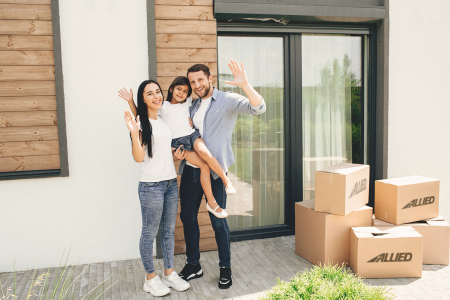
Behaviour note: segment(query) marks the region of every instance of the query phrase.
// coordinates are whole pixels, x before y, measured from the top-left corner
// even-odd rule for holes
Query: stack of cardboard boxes
[[[369,166],[355,164],[343,163],[316,172],[315,199],[296,203],[296,235],[295,252],[302,257],[314,264],[338,264],[347,263],[355,273],[362,277],[373,278],[422,277],[422,264],[449,264],[450,238],[450,226],[439,214],[439,180],[417,176],[375,181],[375,218],[372,214],[372,208],[365,205],[369,199]]]

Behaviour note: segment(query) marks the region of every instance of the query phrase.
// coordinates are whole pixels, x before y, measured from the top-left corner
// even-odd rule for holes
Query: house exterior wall
[[[156,56],[157,64],[157,80],[167,98],[167,90],[176,76],[186,76],[186,72],[189,67],[197,63],[205,63],[209,67],[214,79],[213,85],[217,87],[217,47],[216,22],[213,16],[213,0],[155,0],[155,7]],[[199,245],[200,251],[218,250],[206,205],[201,205],[198,216],[198,220],[200,228],[200,238]],[[175,233],[175,254],[186,253],[183,226],[180,217],[180,207],[179,205]],[[178,184],[182,178],[178,174]],[[194,92],[192,96],[195,100],[196,96]],[[178,170],[179,160],[176,164]]]
[[[0,272],[12,271],[17,270],[40,268],[57,266],[65,248],[72,246],[71,255],[77,261],[84,251],[81,263],[110,261],[140,257],[138,249],[141,221],[137,186],[140,166],[132,161],[128,131],[121,117],[128,105],[116,95],[120,87],[131,87],[136,92],[140,82],[148,77],[147,9],[145,0],[123,1],[59,0],[60,13],[67,137],[70,176],[63,178],[29,179],[0,181],[0,226],[3,230],[0,252]],[[445,38],[446,31],[450,26],[444,13],[450,6],[447,0],[436,0],[426,5],[417,0],[390,0],[389,75],[388,178],[418,174],[441,179],[441,215],[450,219],[450,205],[446,200],[450,195],[450,174],[446,172],[450,165],[445,149],[450,143],[446,133],[450,120],[446,114],[450,106],[447,102],[445,88],[450,76],[446,72],[450,66],[447,56],[450,51],[450,44]],[[178,74],[164,73],[163,62],[158,60],[158,76],[174,76]],[[160,31],[160,42],[170,44],[169,32]],[[156,0],[155,5],[164,5],[164,0]],[[196,6],[211,3],[198,0]],[[166,25],[157,20],[156,27]],[[211,34],[208,30],[197,34]]]
[[[72,246],[71,256],[77,261],[85,251],[80,263],[101,262],[140,257],[138,247],[141,224],[140,208],[137,190],[140,170],[139,165],[132,158],[129,134],[122,117],[127,105],[117,94],[118,88],[127,87],[137,91],[139,83],[148,77],[147,17],[145,0],[123,1],[59,0],[60,14],[68,152],[70,173],[69,177],[0,181],[0,225],[2,229],[0,252],[0,273],[14,270],[23,270],[38,267],[58,266],[64,249]]]
[[[449,155],[450,137],[449,133],[450,123],[449,113],[450,109],[449,93],[448,88],[450,80],[450,60],[447,55],[450,51],[450,43],[447,36],[450,27],[450,23],[445,13],[450,10],[450,2],[445,0],[435,0],[427,3],[417,0],[396,0],[390,2],[389,77],[388,172],[389,178],[413,175],[421,175],[440,179],[440,212],[443,217],[450,218],[450,160]]]

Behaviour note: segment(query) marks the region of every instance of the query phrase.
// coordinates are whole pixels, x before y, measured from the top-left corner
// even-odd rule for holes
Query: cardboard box
[[[439,217],[431,219],[409,223],[399,226],[410,226],[412,227],[423,236],[423,264],[434,264],[449,265],[450,247],[450,226],[443,217]],[[380,226],[393,226],[393,224],[374,218],[373,219],[373,226],[379,227]]]
[[[375,218],[397,225],[417,221],[438,217],[439,215],[439,180],[420,176],[411,176],[407,177],[375,181]]]
[[[346,215],[368,203],[369,195],[369,179],[370,167],[366,165],[342,163],[316,172],[315,185],[315,190],[316,210],[318,211],[341,215]]]
[[[301,202],[295,203],[295,227],[295,253],[312,263],[316,265],[320,264],[332,264],[332,265],[345,263],[348,265],[350,261],[350,252],[349,248],[350,242],[350,228],[353,226],[370,226],[372,221],[372,207],[364,206],[352,212],[345,216],[334,215],[326,213],[318,212],[314,210],[314,199]]]
[[[389,227],[351,227],[350,262],[350,266],[355,274],[362,277],[369,278],[393,278],[416,277],[422,277],[422,261],[423,253],[422,249],[423,237],[415,230],[410,226],[393,226]]]

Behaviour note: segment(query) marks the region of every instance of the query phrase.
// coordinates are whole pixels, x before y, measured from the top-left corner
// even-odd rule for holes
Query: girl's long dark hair
[[[137,98],[137,114],[140,118],[142,134],[142,140],[141,142],[143,146],[147,145],[148,151],[148,156],[152,158],[152,128],[151,124],[149,120],[148,112],[148,108],[143,99],[144,90],[147,85],[151,83],[155,83],[159,88],[161,92],[162,98],[162,102],[164,102],[164,97],[160,85],[156,81],[152,80],[144,80],[140,85],[138,89]]]
[[[174,79],[172,83],[168,89],[168,95],[167,99],[170,103],[171,102],[173,93],[173,88],[178,85],[187,85],[189,90],[188,93],[187,97],[191,96],[192,92],[192,87],[191,89],[190,83],[187,77],[181,76],[179,76]]]

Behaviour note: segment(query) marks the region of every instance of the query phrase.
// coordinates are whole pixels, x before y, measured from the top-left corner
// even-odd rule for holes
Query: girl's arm
[[[122,88],[124,89],[119,90],[119,97],[120,97],[127,101],[131,110],[131,111],[136,118],[137,115],[137,109],[134,101],[133,100],[133,93],[131,87],[129,92],[128,90],[127,92],[126,88]]]
[[[131,134],[132,142],[132,154],[135,161],[139,163],[142,162],[145,156],[144,148],[141,143],[140,141],[142,137],[142,134],[140,130],[140,124],[139,117],[138,115],[137,120],[135,120],[129,111],[125,111],[124,118],[126,122],[128,128]]]

